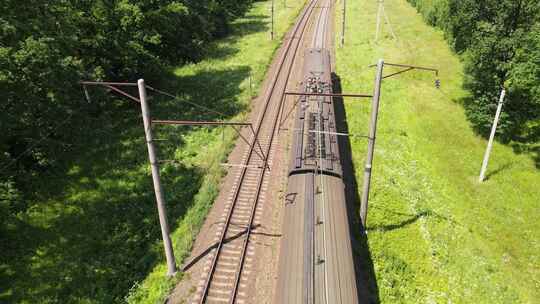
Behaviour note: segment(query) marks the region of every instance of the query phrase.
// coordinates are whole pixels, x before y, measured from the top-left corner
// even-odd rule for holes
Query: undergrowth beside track
[[[462,62],[449,49],[442,32],[425,24],[421,16],[404,0],[387,0],[385,4],[386,13],[399,40],[393,40],[387,25],[383,24],[379,43],[374,43],[377,6],[377,1],[348,1],[346,47],[337,49],[336,68],[344,93],[369,93],[373,90],[374,70],[365,67],[382,57],[387,62],[432,66],[441,69],[441,90],[435,88],[433,74],[416,71],[410,72],[383,81],[381,103],[367,228],[369,251],[372,259],[376,282],[370,290],[370,303],[536,303],[540,297],[540,173],[531,155],[514,153],[510,147],[495,143],[488,171],[488,180],[480,185],[477,181],[486,141],[473,133],[460,102],[467,93],[463,88]],[[366,135],[369,118],[369,102],[359,102],[345,99],[349,132]],[[357,182],[361,186],[367,141],[357,137],[350,137]],[[337,40],[341,24],[338,13],[336,22]],[[397,70],[385,67],[386,75]]]

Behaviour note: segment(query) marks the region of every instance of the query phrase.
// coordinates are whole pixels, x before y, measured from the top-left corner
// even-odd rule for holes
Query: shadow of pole
[[[346,200],[350,227],[350,234],[353,250],[353,256],[357,281],[358,298],[360,303],[380,303],[378,285],[376,279],[372,258],[369,248],[367,236],[364,232],[364,228],[361,223],[359,214],[360,200],[355,173],[354,165],[352,161],[352,151],[349,138],[345,136],[339,136],[338,142],[343,171],[343,177],[345,185]],[[349,133],[344,109],[343,98],[334,98],[334,110],[336,118],[336,122],[337,132],[344,133]],[[333,88],[334,93],[342,93],[340,78],[332,72]]]
[[[506,163],[500,166],[492,171],[488,171],[484,179],[484,181],[486,181],[490,179],[492,177],[500,173],[512,168],[514,165],[514,163],[512,162],[506,162]]]

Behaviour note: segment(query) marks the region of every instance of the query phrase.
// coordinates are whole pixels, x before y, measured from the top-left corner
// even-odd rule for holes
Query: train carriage
[[[293,134],[289,167],[287,192],[285,198],[284,221],[276,299],[276,303],[358,303],[356,283],[345,198],[345,193],[336,128],[334,105],[332,97],[314,96],[300,96],[293,125]],[[307,49],[304,57],[303,78],[301,85],[305,93],[332,93],[332,89],[329,51],[322,48]]]

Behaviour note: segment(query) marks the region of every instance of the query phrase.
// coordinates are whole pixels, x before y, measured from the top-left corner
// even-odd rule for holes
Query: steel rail
[[[249,237],[251,234],[257,206],[266,168],[268,167],[268,159],[266,159],[264,167],[260,174],[259,181],[257,186],[256,197],[251,212],[249,224],[247,228],[246,235],[242,249],[241,256],[241,260],[239,266],[240,268],[236,275],[235,283],[230,303],[234,303],[238,291],[238,287],[240,283],[240,277],[243,269],[246,252],[249,242]],[[300,46],[305,33],[310,16],[313,11],[313,7],[310,8],[305,24],[302,28],[298,42],[295,47],[287,73],[283,89],[280,94],[280,102],[273,122],[271,135],[267,149],[267,155],[269,155],[280,117],[281,111],[283,107],[285,93],[287,90],[287,83],[288,83],[298,50]],[[319,0],[313,0],[312,3],[315,3]]]
[[[263,155],[263,160],[267,160],[268,159],[268,155],[265,154],[259,140],[257,136],[255,136],[255,131],[252,124],[249,125],[250,129],[252,132],[255,140],[258,146],[260,151]],[[242,135],[240,134],[239,134],[240,136]]]
[[[295,37],[301,26],[303,27],[302,32],[303,33],[310,15],[317,0],[312,0],[307,6],[298,22],[295,26],[291,35],[291,39],[288,39],[287,44],[280,61],[278,70],[274,79],[269,93],[265,99],[265,105],[259,118],[256,129],[255,137],[258,137],[273,93],[278,81],[285,62],[288,57],[291,47],[295,41]],[[228,212],[224,228],[221,234],[220,240],[216,249],[216,253],[213,258],[209,274],[205,281],[202,294],[199,303],[204,303],[208,295],[210,284],[216,269],[217,264],[226,236],[231,221],[232,215],[238,199],[247,170],[247,167],[243,167],[238,185],[235,191],[231,207]],[[235,283],[229,303],[234,303],[237,295],[240,277],[244,262],[246,249],[248,243],[244,241],[244,248],[242,249],[241,260],[239,266],[239,270],[236,274]],[[250,145],[247,158],[243,165],[248,166],[254,150],[255,141]],[[265,158],[265,165],[261,171],[262,173],[258,187],[256,205],[260,191],[260,187],[269,158]],[[250,223],[247,228],[246,235],[247,241],[251,232],[251,228],[255,212],[253,207],[250,219]],[[296,39],[298,42],[296,48],[300,45],[301,37]],[[272,141],[271,139],[267,151],[270,151]],[[294,62],[294,56],[292,60],[290,71]],[[274,129],[272,132],[272,139],[275,132]]]

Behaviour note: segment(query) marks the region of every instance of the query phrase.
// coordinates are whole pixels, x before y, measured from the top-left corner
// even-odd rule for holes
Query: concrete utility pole
[[[160,181],[159,167],[158,166],[152,135],[152,122],[146,96],[146,89],[144,79],[139,79],[137,83],[140,97],[140,101],[144,126],[145,134],[150,162],[151,166],[152,176],[160,223],[167,263],[168,268],[167,275],[172,277],[176,272],[176,264],[172,244],[169,233],[169,229],[166,212],[165,201],[164,202],[162,187]]]
[[[384,63],[383,59],[379,59],[377,66],[377,73],[376,75],[374,92],[372,100],[371,116],[369,129],[368,148],[364,173],[363,189],[361,203],[360,215],[363,227],[366,229],[366,224],[368,207],[368,203],[370,187],[372,165],[373,161],[377,126],[378,113],[380,96],[381,86]]]
[[[344,45],[345,30],[346,10],[346,0],[341,0],[343,1],[342,16],[342,24],[341,41],[341,47],[345,46]]]
[[[493,144],[494,138],[496,131],[501,112],[506,92],[504,88],[503,88],[501,92],[499,101],[492,127],[490,136],[487,147],[485,153],[481,170],[479,178],[479,182],[483,182],[484,181],[488,163]]]

